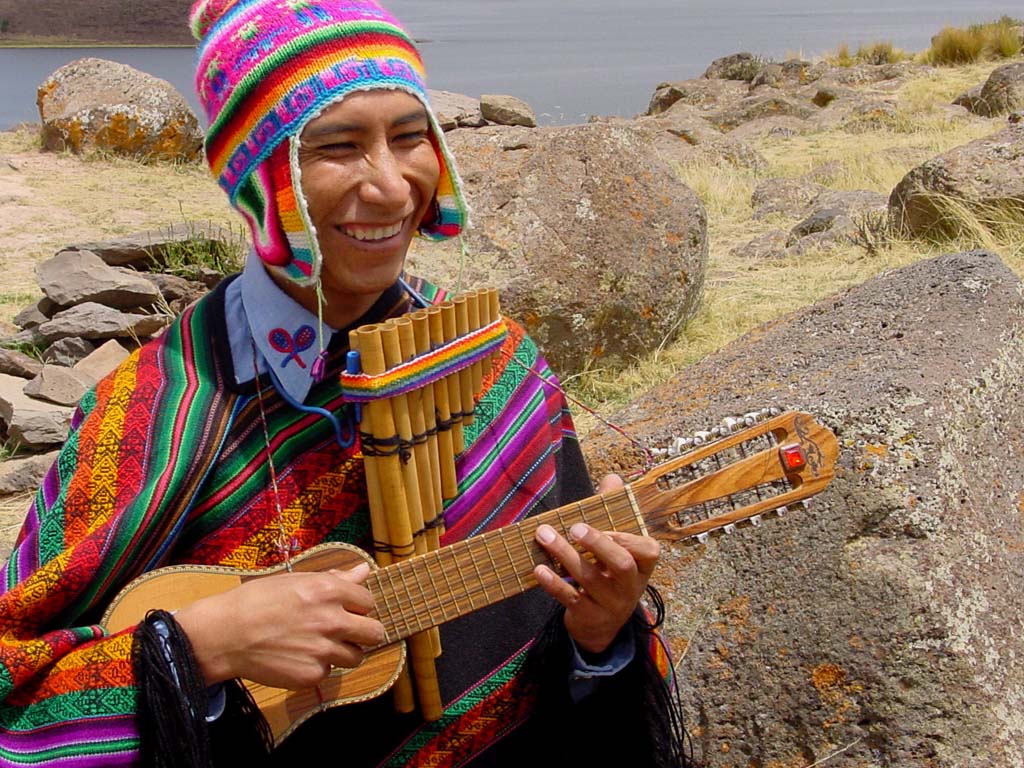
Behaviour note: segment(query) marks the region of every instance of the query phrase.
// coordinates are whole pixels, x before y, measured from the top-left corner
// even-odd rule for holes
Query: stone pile
[[[66,439],[73,411],[85,393],[143,342],[159,334],[186,305],[206,292],[221,275],[198,271],[199,281],[154,271],[173,247],[209,247],[225,234],[213,227],[179,227],[157,232],[143,232],[109,242],[71,245],[37,266],[38,285],[44,296],[14,318],[20,332],[4,341],[0,353],[0,421],[7,444],[26,452],[50,452]],[[32,488],[49,462],[38,457],[5,460],[0,466],[0,494]]]
[[[855,241],[868,247],[888,233],[919,237],[948,233],[948,225],[963,208],[985,218],[1006,209],[1024,207],[1024,63],[1014,62],[997,67],[986,80],[941,110],[943,120],[1006,127],[990,136],[952,150],[913,168],[888,196],[870,190],[836,191],[823,185],[843,173],[842,167],[823,167],[797,178],[767,178],[755,189],[750,202],[754,219],[773,217],[790,221],[733,249],[733,255],[754,260],[791,257]],[[726,163],[760,172],[767,164],[750,142],[766,135],[795,135],[839,127],[853,133],[879,127],[897,126],[902,118],[896,90],[911,78],[928,72],[929,67],[909,62],[844,67],[795,59],[779,62],[763,60],[748,53],[738,53],[713,61],[701,78],[660,84],[653,93],[647,113],[631,120],[593,118],[597,121],[625,125],[644,134],[656,154],[672,167],[694,162]]]

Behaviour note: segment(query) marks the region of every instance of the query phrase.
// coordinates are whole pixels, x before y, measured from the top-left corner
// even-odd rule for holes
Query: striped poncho
[[[138,734],[131,631],[111,636],[97,623],[106,605],[129,581],[152,568],[181,562],[259,568],[278,564],[281,526],[301,550],[326,541],[346,541],[368,548],[369,526],[360,447],[340,448],[327,419],[289,407],[267,382],[262,388],[282,511],[279,516],[270,486],[266,448],[255,385],[236,386],[225,326],[223,289],[218,289],[185,313],[159,340],[142,347],[84,398],[74,418],[72,433],[36,496],[3,577],[0,624],[0,765],[115,766],[137,763]],[[395,716],[388,696],[320,714],[283,743],[281,764],[295,764],[304,750],[337,743],[346,766],[424,764],[450,766],[481,763],[508,764],[501,750],[526,749],[532,700],[518,674],[531,642],[551,610],[547,597],[536,590],[444,626],[439,674],[446,710],[441,720],[426,725],[416,716]],[[530,339],[514,325],[477,405],[477,420],[466,432],[467,451],[459,458],[460,496],[446,512],[446,544],[591,493],[562,395],[545,381],[552,376]],[[345,349],[332,347],[327,378],[312,390],[306,403],[338,412],[345,408],[337,381]],[[398,288],[386,292],[362,322],[378,321],[410,309]],[[437,300],[439,291],[421,284],[428,299]]]

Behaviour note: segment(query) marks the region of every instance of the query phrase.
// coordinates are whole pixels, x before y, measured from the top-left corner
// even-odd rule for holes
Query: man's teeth
[[[402,228],[402,221],[392,225],[382,227],[370,228],[356,228],[342,227],[343,233],[362,241],[371,241],[385,239],[396,235]]]

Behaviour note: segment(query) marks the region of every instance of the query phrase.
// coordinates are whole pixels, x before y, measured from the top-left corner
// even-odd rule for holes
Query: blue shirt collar
[[[327,348],[335,331],[285,293],[270,277],[256,253],[251,251],[239,280],[241,301],[244,311],[246,324],[258,354],[256,368],[260,372],[271,370],[278,386],[284,389],[295,401],[304,402],[314,382],[312,375],[314,364],[321,351]],[[247,371],[237,366],[243,350],[232,350],[236,363],[236,378],[241,382],[251,380],[256,372],[251,361]]]

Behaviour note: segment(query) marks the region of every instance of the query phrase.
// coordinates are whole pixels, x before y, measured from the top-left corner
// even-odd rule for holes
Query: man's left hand
[[[565,607],[565,625],[579,649],[592,654],[598,654],[606,650],[632,614],[658,561],[660,550],[658,542],[652,538],[619,532],[602,532],[581,522],[570,527],[569,532],[575,544],[595,559],[591,563],[576,547],[549,525],[538,526],[535,539],[554,558],[560,562],[572,581],[565,580],[547,566],[538,564],[533,573],[542,588]],[[608,475],[600,483],[598,493],[604,493],[624,487],[622,479],[615,475]]]

